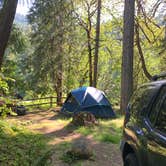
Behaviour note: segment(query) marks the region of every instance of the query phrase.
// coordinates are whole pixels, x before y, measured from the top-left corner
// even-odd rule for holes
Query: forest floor
[[[29,113],[24,116],[11,117],[7,120],[14,123],[17,121],[18,125],[23,125],[31,131],[44,135],[48,140],[48,145],[51,149],[48,156],[48,165],[59,166],[102,166],[100,165],[109,166],[122,166],[122,161],[120,152],[119,147],[119,141],[121,133],[121,129],[123,120],[122,116],[118,119],[114,120],[101,120],[99,127],[92,129],[84,128],[86,127],[76,128],[70,127],[71,118],[67,119],[59,115],[57,110],[52,109],[45,111],[40,110],[33,112]],[[94,154],[93,159],[89,160],[80,160],[73,162],[68,157],[67,159],[64,155],[71,147],[72,142],[75,140],[82,139],[82,138],[86,139],[91,144]],[[110,137],[110,134],[115,135],[112,137]]]

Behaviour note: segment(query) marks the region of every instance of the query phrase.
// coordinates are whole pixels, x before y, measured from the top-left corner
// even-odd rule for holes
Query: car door
[[[146,156],[148,156],[144,154],[147,154],[146,149],[147,149],[146,145],[146,134],[143,123],[144,114],[148,111],[149,105],[150,104],[153,97],[158,89],[153,85],[149,85],[151,86],[143,86],[138,89],[132,97],[127,108],[126,113],[124,124],[124,136],[130,145],[132,145],[132,148],[136,150],[135,151],[137,157],[140,164],[141,165],[146,165],[147,161]]]
[[[147,135],[147,149],[148,165],[151,166],[165,166],[166,164],[166,89],[164,86],[164,88],[158,97],[155,103],[155,105],[153,105],[152,109],[149,115],[149,127],[150,125]]]

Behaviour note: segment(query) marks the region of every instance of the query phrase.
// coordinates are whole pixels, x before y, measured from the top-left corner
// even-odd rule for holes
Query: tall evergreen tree
[[[62,89],[63,71],[63,67],[65,51],[65,44],[67,40],[67,33],[71,30],[72,26],[71,25],[71,21],[70,16],[71,18],[70,2],[63,0],[52,1],[40,0],[36,0],[31,9],[28,17],[31,24],[33,28],[32,43],[34,43],[35,50],[33,59],[34,65],[35,76],[40,79],[39,81],[43,80],[46,84],[50,81],[51,84],[57,95],[57,103],[60,104],[62,103]]]

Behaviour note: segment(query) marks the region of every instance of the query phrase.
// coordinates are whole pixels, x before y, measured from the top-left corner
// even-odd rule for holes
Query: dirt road
[[[17,120],[18,120],[32,131],[40,133],[45,135],[45,136],[50,138],[47,146],[51,146],[53,150],[51,151],[53,152],[51,158],[51,165],[56,166],[66,166],[70,165],[75,166],[122,166],[122,161],[119,149],[119,145],[115,144],[100,142],[95,141],[91,136],[84,136],[67,127],[72,119],[65,119],[60,116],[59,115],[57,111],[53,110],[43,111],[39,110],[32,113],[28,113],[27,115],[18,117]],[[70,144],[76,139],[81,139],[83,138],[89,140],[87,141],[91,143],[93,149],[94,155],[93,160],[85,160],[79,161],[75,163],[70,164],[66,163],[61,160],[61,156],[70,148]]]

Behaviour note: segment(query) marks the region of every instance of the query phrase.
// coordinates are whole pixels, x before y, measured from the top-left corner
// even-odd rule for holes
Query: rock
[[[73,155],[71,156],[76,156],[77,159],[89,159],[93,156],[93,152],[92,147],[88,140],[84,139],[78,139],[74,141],[72,145],[71,150],[66,153],[71,154]]]

